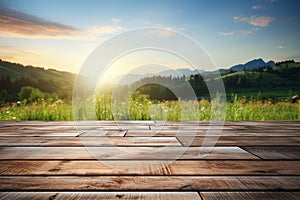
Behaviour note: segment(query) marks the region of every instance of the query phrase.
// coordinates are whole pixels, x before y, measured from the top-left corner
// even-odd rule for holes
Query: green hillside
[[[61,98],[70,98],[74,81],[76,75],[68,72],[59,71],[52,69],[47,70],[40,67],[26,66],[19,64],[0,60],[0,90],[2,94],[0,101],[14,101],[18,100],[18,93],[22,87],[26,86],[30,86],[38,89],[42,92]]]
[[[226,89],[227,97],[230,99],[233,93],[239,96],[245,96],[250,99],[251,98],[269,99],[270,98],[274,100],[289,100],[291,96],[300,93],[300,62],[296,63],[282,62],[273,67],[263,67],[248,71],[244,71],[236,72],[232,71],[222,74],[222,78]],[[200,74],[196,74],[186,78],[187,79],[167,77],[153,77],[153,82],[157,79],[163,79],[159,82],[166,82],[172,86],[174,91],[184,91],[186,86],[186,79],[193,88],[198,98],[209,98],[209,93],[206,84],[211,81],[215,81],[215,74],[209,74],[205,75],[206,81]],[[164,99],[168,99],[172,100],[177,99],[172,93],[160,92],[166,90],[161,86],[149,84],[140,88],[138,92],[149,95],[149,96],[159,100]],[[147,77],[138,82],[149,82]]]
[[[288,62],[282,62],[273,67],[263,67],[248,71],[244,71],[236,72],[232,71],[222,74],[222,77],[228,97],[233,93],[242,96],[265,99],[269,98],[287,100],[293,95],[300,93],[300,63]],[[52,98],[71,99],[73,86],[76,74],[49,69],[47,70],[43,68],[23,65],[0,60],[0,102],[10,101],[10,102],[19,100],[18,94],[22,87],[28,86],[39,89],[43,93]],[[207,80],[203,80],[203,77],[199,74],[188,77],[165,77],[161,76],[149,77],[144,78],[132,84],[117,87],[121,97],[127,89],[133,88],[135,84],[145,85],[138,89],[140,93],[149,95],[150,99],[163,100],[174,100],[178,98],[173,94],[174,90],[183,99],[190,97],[184,95],[185,87],[189,87],[187,81],[190,83],[199,99],[202,98],[209,98],[209,95],[206,83],[210,81],[215,81],[214,74],[209,74]],[[169,89],[157,84],[145,84],[151,82],[157,82],[158,78],[163,83],[170,86],[173,89],[172,93]]]

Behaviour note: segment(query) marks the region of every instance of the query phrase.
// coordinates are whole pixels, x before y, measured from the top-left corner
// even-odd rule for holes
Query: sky
[[[279,61],[290,59],[300,62],[300,0],[228,0],[224,1],[218,0],[147,0],[143,1],[137,0],[104,0],[100,1],[68,0],[25,0],[0,0],[0,59],[23,64],[55,69],[77,73],[86,59],[97,46],[109,39],[124,32],[145,27],[158,27],[181,32],[199,43],[205,50],[218,68],[228,68],[236,64],[244,63],[255,58],[262,58],[266,61],[270,60]],[[174,59],[173,65],[177,64],[181,62]],[[133,55],[129,58],[134,60]],[[140,58],[139,62],[144,62]]]

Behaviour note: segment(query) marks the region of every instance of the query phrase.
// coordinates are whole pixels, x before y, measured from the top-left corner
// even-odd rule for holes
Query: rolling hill
[[[40,67],[26,66],[19,64],[0,60],[0,89],[3,93],[7,93],[5,101],[13,101],[17,100],[18,93],[22,87],[27,86],[31,86],[37,88],[41,91],[45,93],[53,94],[61,98],[69,98],[71,97],[73,85],[76,75],[68,72],[59,71],[52,69],[47,70]],[[1,99],[2,103],[5,100]]]
[[[285,96],[291,92],[300,93],[300,63],[296,63],[289,61],[278,63],[272,67],[273,61],[267,63],[260,59],[256,59],[245,64],[238,65],[222,71],[222,77],[227,92],[244,94],[255,93],[259,91],[267,91],[273,94],[283,92]],[[43,68],[23,65],[0,60],[0,92],[6,95],[5,101],[16,101],[18,98],[18,93],[22,87],[29,86],[37,88],[42,92],[62,98],[71,98],[72,94],[73,85],[76,75],[68,72],[59,71],[51,69],[47,70]],[[160,72],[155,74],[149,74],[142,76],[135,76],[132,82],[126,82],[129,87],[137,81],[141,82],[152,77],[163,79],[171,84],[176,85],[180,90],[185,87],[187,79],[198,96],[207,96],[207,91],[206,84],[198,72],[187,69],[177,69],[176,71],[172,70]],[[157,94],[157,86],[148,86],[144,91],[149,91],[156,96],[162,96],[161,99],[168,99],[168,95],[164,94],[165,89],[160,89],[161,93]],[[214,76],[214,72],[209,72],[201,71],[201,73],[207,73],[211,80],[205,81],[212,81]],[[178,74],[183,74],[186,78],[178,76]],[[0,99],[2,103],[5,99]]]

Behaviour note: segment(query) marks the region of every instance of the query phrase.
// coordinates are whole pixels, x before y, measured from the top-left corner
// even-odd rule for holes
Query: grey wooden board
[[[200,148],[196,147],[192,147],[188,148],[184,147],[89,147],[88,150],[84,147],[0,147],[0,159],[105,159],[103,160],[112,159],[258,159],[257,157],[245,151],[238,147],[216,147],[212,148],[207,147],[203,147],[200,155]],[[207,151],[211,150],[211,152]]]
[[[94,199],[113,200],[117,199],[124,200],[158,200],[156,199],[165,200],[202,200],[197,192],[0,192],[0,199],[6,200],[10,199],[17,200],[26,200],[30,199],[37,200],[49,200],[53,199],[58,200],[79,200]]]
[[[270,190],[276,191],[281,190],[300,190],[300,180],[298,176],[162,176],[164,177],[158,176],[0,176],[0,190],[14,190],[18,187],[18,190],[34,191],[39,190],[77,190],[91,191],[112,190],[133,190],[137,191],[142,190],[157,190],[161,191],[168,190],[181,191],[192,190],[196,191],[207,190],[257,190],[257,191]]]
[[[158,160],[144,161],[139,160],[129,161],[124,160],[120,161],[84,161],[72,160],[68,161],[46,160],[0,160],[0,175],[196,175],[275,175],[295,175],[300,174],[300,161],[278,161],[236,160],[232,161],[224,160],[180,160],[167,162]]]
[[[276,200],[280,199],[285,200],[298,200],[300,196],[300,192],[200,192],[201,196],[203,200],[221,200],[219,199],[226,200],[251,200],[255,199],[260,200]]]
[[[80,137],[0,137],[0,146],[4,147],[5,146],[20,146],[18,147],[27,146],[31,147],[38,146],[42,146],[46,147],[51,146],[72,147],[95,146],[182,146],[175,137],[110,137],[84,137],[83,139],[81,134]]]
[[[240,137],[234,136],[226,136],[214,137],[210,136],[206,137],[202,136],[197,136],[193,138],[189,137],[187,137],[177,136],[178,140],[185,146],[197,146],[206,145],[210,146],[215,144],[218,146],[272,146],[299,146],[300,144],[300,137],[296,137],[276,136],[265,136],[261,137],[257,136],[238,136]]]
[[[300,159],[300,146],[296,146],[298,147],[245,147],[244,149],[251,153],[260,157],[260,158],[267,159]]]

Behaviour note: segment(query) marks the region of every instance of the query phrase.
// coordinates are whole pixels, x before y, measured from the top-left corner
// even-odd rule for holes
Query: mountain
[[[185,77],[189,77],[189,76],[201,73],[202,73],[206,72],[202,70],[192,70],[188,68],[183,68],[179,69],[174,69],[166,70],[156,73],[137,74],[127,74],[118,78],[121,78],[119,82],[121,84],[130,84],[143,78],[148,77],[159,76],[163,77],[167,77],[171,76],[175,78],[185,76]]]
[[[260,59],[255,59],[248,62],[244,64],[239,64],[234,66],[230,68],[230,70],[238,72],[247,70],[251,70],[256,69],[260,67],[271,67],[275,66],[275,62],[273,61],[265,62],[263,59],[259,58]]]
[[[201,73],[199,74],[216,74],[216,72],[220,73],[221,74],[226,74],[230,72],[230,71],[239,72],[246,70],[250,71],[254,69],[256,69],[260,67],[271,67],[275,66],[275,62],[271,60],[272,61],[265,62],[263,59],[259,58],[250,61],[244,64],[240,64],[230,67],[232,68],[226,69],[221,69],[214,71],[194,70],[192,70],[188,68],[182,68],[174,70],[173,69],[169,70],[162,71],[158,73],[137,74],[127,74],[123,76],[119,83],[122,84],[130,84],[143,78],[148,77],[156,76],[169,77],[169,76],[176,77],[182,77],[183,75],[186,77],[191,77],[189,76]]]

